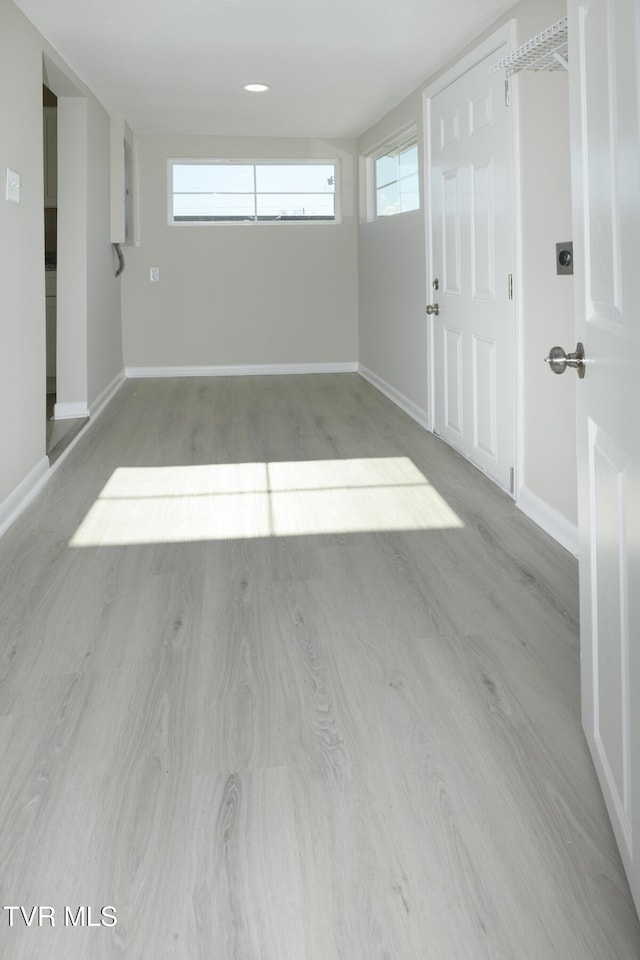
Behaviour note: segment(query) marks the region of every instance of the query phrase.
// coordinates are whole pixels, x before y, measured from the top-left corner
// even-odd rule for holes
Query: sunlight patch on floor
[[[69,543],[75,547],[187,542],[404,530],[456,529],[463,527],[462,521],[408,457],[284,462],[219,464],[190,466],[117,468]]]

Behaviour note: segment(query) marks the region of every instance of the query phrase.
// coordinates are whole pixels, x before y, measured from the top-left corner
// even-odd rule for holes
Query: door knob
[[[585,363],[585,356],[583,344],[579,341],[574,352],[567,354],[563,348],[558,346],[553,346],[545,360],[555,374],[563,374],[568,366],[577,370],[578,375],[580,379],[584,378],[586,370]]]
[[[433,304],[426,305],[426,311],[427,315],[432,315],[439,316],[439,306],[438,302]]]

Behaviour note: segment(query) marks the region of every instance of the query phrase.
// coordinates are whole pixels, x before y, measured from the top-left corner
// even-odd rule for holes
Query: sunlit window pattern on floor
[[[392,457],[288,462],[215,464],[188,466],[117,468],[69,543],[74,547],[203,541],[402,530],[457,529],[464,524],[409,457]]]

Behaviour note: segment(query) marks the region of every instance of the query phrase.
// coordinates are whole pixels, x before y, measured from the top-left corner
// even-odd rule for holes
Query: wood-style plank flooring
[[[88,423],[88,417],[58,420],[53,417],[56,398],[55,393],[46,395],[46,453],[52,465],[65,451],[75,438]]]
[[[580,725],[577,562],[525,518],[505,494],[356,375],[129,381],[57,468],[43,492],[0,541],[0,906],[52,906],[55,920],[27,926],[18,910],[0,915],[0,958],[13,960],[639,960],[640,930]],[[93,926],[64,924],[66,906],[77,920],[80,906],[90,907]]]

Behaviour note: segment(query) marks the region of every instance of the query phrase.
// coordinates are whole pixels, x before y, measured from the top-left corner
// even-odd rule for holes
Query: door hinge
[[[511,105],[511,101],[510,84],[508,78],[505,81],[505,106],[508,107]]]
[[[508,276],[508,300],[513,301],[513,274],[509,273]]]

